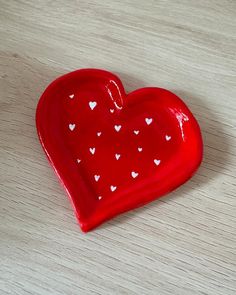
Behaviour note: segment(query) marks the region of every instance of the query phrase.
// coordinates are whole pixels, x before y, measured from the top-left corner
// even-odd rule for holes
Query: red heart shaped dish
[[[203,151],[202,137],[198,123],[188,108],[179,97],[167,90],[153,87],[139,89],[131,93],[126,94],[119,78],[110,72],[97,69],[83,69],[62,76],[50,84],[41,97],[37,107],[36,122],[39,137],[42,145],[56,173],[62,182],[71,200],[81,228],[85,232],[94,228],[103,222],[121,213],[143,205],[175,189],[191,177],[201,163]]]

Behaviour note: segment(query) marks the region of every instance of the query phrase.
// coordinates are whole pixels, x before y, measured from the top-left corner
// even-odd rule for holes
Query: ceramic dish
[[[143,205],[171,191],[181,185],[191,177],[201,163],[203,150],[202,138],[198,123],[188,108],[179,97],[167,90],[153,87],[139,89],[131,93],[126,94],[119,78],[111,73],[103,70],[93,69],[83,69],[62,76],[50,84],[41,97],[37,107],[36,122],[39,137],[42,145],[56,173],[61,180],[72,202],[77,217],[82,230],[86,232],[118,214]]]

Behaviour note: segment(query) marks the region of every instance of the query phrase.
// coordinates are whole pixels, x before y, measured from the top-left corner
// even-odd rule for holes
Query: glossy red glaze
[[[37,109],[36,120],[39,137],[42,145],[54,169],[61,180],[71,200],[82,230],[86,232],[118,214],[143,205],[173,190],[191,177],[201,163],[203,150],[202,138],[198,123],[183,101],[171,92],[161,88],[143,88],[126,95],[120,80],[114,75],[106,71],[94,69],[84,69],[70,73],[59,78],[50,84],[41,97]]]

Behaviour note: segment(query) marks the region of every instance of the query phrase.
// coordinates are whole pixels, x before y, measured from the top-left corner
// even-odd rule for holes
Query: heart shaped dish
[[[39,101],[36,114],[36,123],[39,137],[42,145],[56,173],[62,182],[72,202],[77,217],[82,230],[86,232],[118,214],[143,205],[173,190],[189,179],[197,169],[202,161],[203,149],[202,137],[198,123],[188,108],[179,97],[167,90],[153,87],[139,89],[131,93],[126,94],[119,78],[110,72],[96,69],[83,69],[65,75],[57,79],[48,86]]]

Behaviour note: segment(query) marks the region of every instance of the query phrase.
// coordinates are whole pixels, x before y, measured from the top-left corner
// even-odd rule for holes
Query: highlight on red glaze
[[[190,111],[181,99],[169,91],[164,89],[152,87],[139,89],[131,93],[126,94],[119,78],[107,71],[96,69],[82,69],[65,75],[57,79],[49,85],[41,97],[37,107],[36,118],[37,131],[42,145],[52,166],[63,184],[72,202],[78,220],[82,230],[86,232],[118,214],[143,205],[160,197],[178,187],[190,178],[201,163],[203,151],[203,145],[199,125]]]

